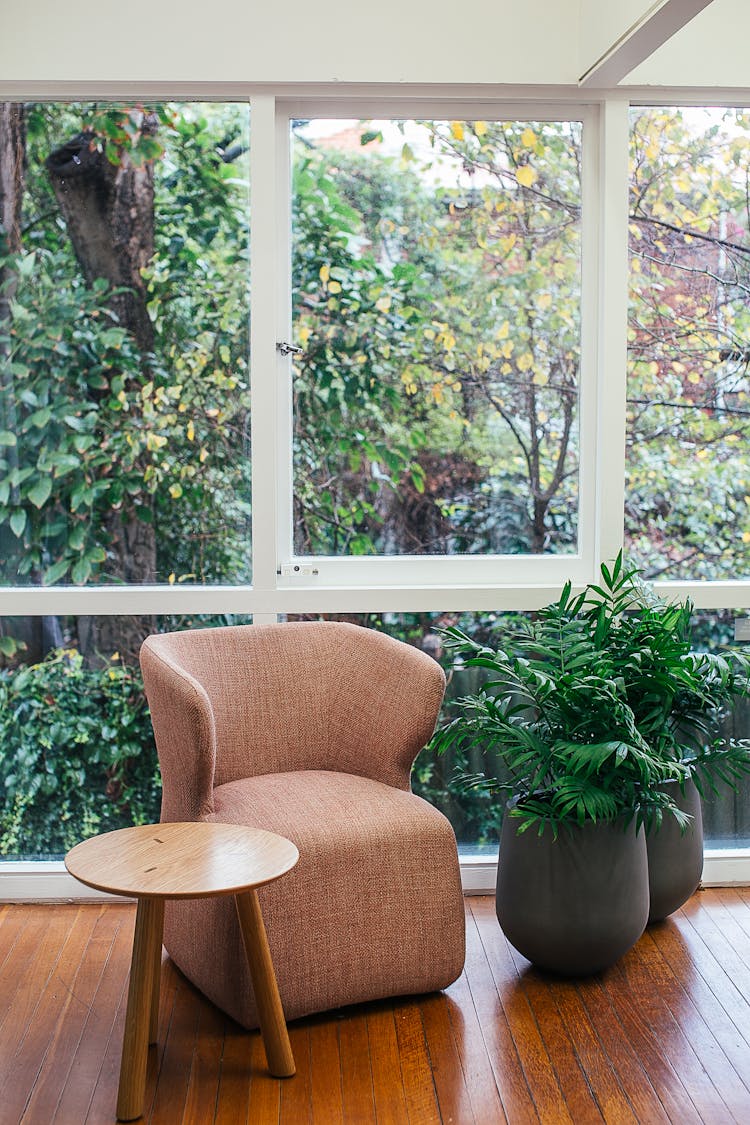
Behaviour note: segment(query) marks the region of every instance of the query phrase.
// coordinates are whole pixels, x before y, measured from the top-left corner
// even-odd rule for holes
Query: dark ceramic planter
[[[497,917],[507,938],[520,953],[541,968],[570,976],[590,975],[610,966],[634,944],[645,930],[649,909],[648,874],[645,835],[630,825],[600,823],[560,829],[556,841],[548,825],[540,837],[534,827],[518,836],[518,820],[506,815],[501,833],[496,900]]]
[[[700,882],[703,865],[703,835],[701,801],[694,781],[688,780],[683,793],[675,781],[664,786],[680,809],[694,817],[684,834],[672,814],[665,814],[659,829],[648,831],[646,838],[648,861],[650,900],[649,923],[661,921],[680,907],[696,890]]]

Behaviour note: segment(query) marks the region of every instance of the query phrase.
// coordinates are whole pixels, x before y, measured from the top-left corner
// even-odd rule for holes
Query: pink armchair
[[[414,758],[433,732],[445,685],[443,671],[429,656],[388,636],[352,625],[328,622],[229,627],[149,636],[140,655],[163,777],[162,821],[213,820],[261,827],[291,838],[301,853],[294,871],[259,892],[285,1013],[288,1019],[353,1003],[444,988],[458,977],[463,968],[465,925],[455,836],[445,816],[410,791],[410,771]],[[247,1028],[257,1026],[256,1009],[232,901],[220,898],[166,903],[165,946],[178,967],[211,1000]]]

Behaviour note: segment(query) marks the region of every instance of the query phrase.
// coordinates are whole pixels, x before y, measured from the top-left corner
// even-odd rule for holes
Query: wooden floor
[[[701,891],[672,920],[650,929],[618,966],[591,980],[572,982],[540,974],[510,948],[498,927],[491,898],[466,899],[468,954],[465,974],[445,994],[372,1005],[299,1021],[289,1027],[299,1074],[281,1082],[267,1076],[260,1036],[244,1032],[204,1001],[167,960],[163,973],[159,1044],[150,1053],[146,1120],[157,1125],[228,1123],[367,1123],[512,1123],[709,1123],[750,1123],[750,890]],[[0,906],[0,1122],[4,1125],[103,1125],[113,1122],[134,911],[130,906]]]

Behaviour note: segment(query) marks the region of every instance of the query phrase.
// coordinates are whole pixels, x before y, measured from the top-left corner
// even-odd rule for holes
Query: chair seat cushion
[[[287,1018],[391,995],[417,993],[445,987],[461,973],[464,957],[464,913],[454,833],[444,815],[417,796],[364,777],[328,771],[299,771],[246,778],[216,787],[212,820],[252,825],[282,834],[295,842],[301,857],[293,871],[258,891]],[[257,1026],[254,1001],[231,898],[168,903],[164,944],[180,968],[210,998],[245,1026]]]

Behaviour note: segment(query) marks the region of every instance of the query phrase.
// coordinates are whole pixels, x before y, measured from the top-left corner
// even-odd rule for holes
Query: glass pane
[[[294,548],[297,553],[335,556],[571,553],[577,549],[578,508],[580,316],[581,122],[293,121],[293,310],[295,342],[302,350],[294,365]]]
[[[121,616],[105,618],[78,617],[0,618],[0,859],[57,859],[84,837],[134,824],[159,820],[161,787],[153,735],[136,653],[127,651],[133,637],[140,635],[146,623],[148,632],[248,623],[246,617],[183,617],[135,618]],[[97,651],[90,646],[95,639],[101,644]]]
[[[676,579],[734,579],[750,577],[750,371],[750,237],[748,233],[747,163],[750,150],[750,117],[744,110],[662,108],[631,111],[630,282],[626,535],[630,559],[644,568],[648,576]]]
[[[232,583],[250,581],[250,474],[248,356],[249,243],[248,172],[249,119],[247,106],[227,104],[0,104],[0,177],[6,185],[7,236],[0,248],[0,583],[13,584],[151,583],[155,582]]]
[[[703,800],[704,837],[706,848],[750,848],[750,776],[739,780],[734,788],[718,782],[715,792],[705,792]],[[693,623],[693,641],[695,649],[718,652],[731,646],[746,651],[746,647],[734,641],[734,619],[748,617],[748,610],[728,610],[716,611],[702,610],[695,613]],[[717,736],[722,739],[750,739],[750,701],[740,699],[724,714],[718,727]]]

